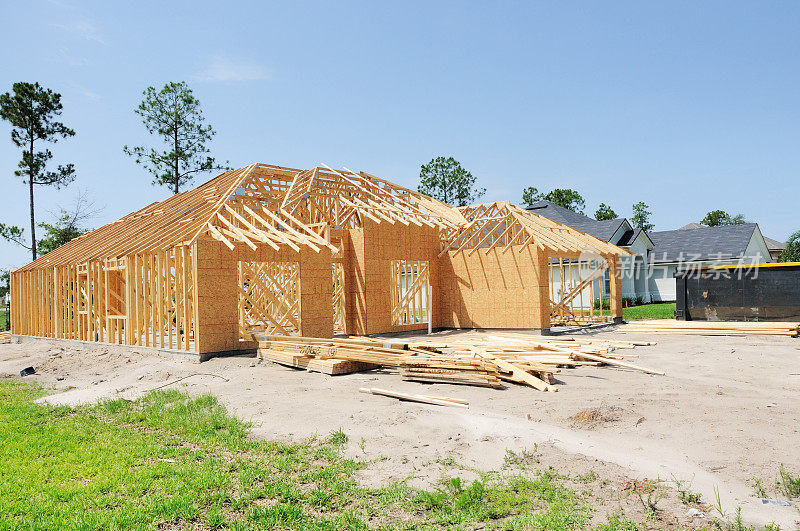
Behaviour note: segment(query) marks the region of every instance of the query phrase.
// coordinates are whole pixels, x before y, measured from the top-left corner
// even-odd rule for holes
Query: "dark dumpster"
[[[676,318],[683,320],[732,321],[800,321],[800,263],[770,264],[693,268],[676,272]]]

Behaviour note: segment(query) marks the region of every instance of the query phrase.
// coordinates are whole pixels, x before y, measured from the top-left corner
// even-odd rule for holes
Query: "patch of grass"
[[[588,484],[593,482],[598,479],[597,474],[592,470],[582,475],[579,475],[575,478],[577,482],[584,483]]]
[[[702,498],[701,493],[691,491],[691,481],[686,481],[678,480],[673,477],[673,480],[681,502],[686,505],[697,504],[701,502]]]
[[[658,504],[665,496],[667,494],[661,489],[655,488],[647,493],[646,498],[643,492],[637,492],[638,496],[646,514],[650,519],[657,519],[659,511]]]
[[[776,480],[776,490],[789,498],[800,498],[800,475],[794,476],[786,470],[783,464],[781,464],[779,470],[778,478]]]
[[[753,490],[756,497],[761,498],[768,498],[767,493],[765,488],[761,479],[754,476],[751,480],[751,486]]]
[[[327,445],[289,445],[247,439],[248,425],[226,414],[213,396],[191,398],[177,391],[157,391],[136,402],[114,400],[97,406],[74,409],[32,403],[43,391],[14,381],[0,382],[0,456],[0,521],[9,528],[34,528],[41,529],[84,528],[223,527],[242,522],[245,527],[366,528],[371,520],[381,521],[386,510],[398,515],[411,514],[398,505],[403,498],[361,488],[352,476],[361,464],[341,457]]]
[[[448,457],[442,458],[438,458],[433,461],[442,466],[449,467],[455,467],[459,466],[457,460],[451,455],[446,456]]]
[[[577,529],[586,525],[593,511],[588,496],[567,488],[554,470],[522,471],[518,475],[486,474],[470,485],[455,477],[433,491],[418,491],[399,481],[373,489],[360,486],[354,475],[365,463],[344,458],[340,449],[348,437],[339,429],[326,439],[291,445],[248,438],[249,425],[229,415],[212,395],[192,398],[179,391],[156,391],[135,402],[119,400],[74,409],[32,402],[45,393],[41,389],[15,380],[0,381],[0,522],[0,528],[18,529],[105,528],[125,529],[176,528],[343,529],[441,527],[467,527],[477,523],[499,524],[508,529]]]
[[[328,440],[330,443],[337,446],[346,444],[349,440],[349,437],[345,434],[341,428],[340,429],[332,432],[329,437]]]
[[[721,520],[713,520],[714,526],[718,529],[726,531],[756,531],[756,525],[748,525],[744,523],[741,514],[741,507],[737,507],[736,516],[731,520],[719,521]]]
[[[538,451],[538,444],[534,442],[533,450],[523,449],[518,453],[510,449],[506,449],[506,453],[504,457],[504,463],[503,468],[510,468],[514,467],[521,468],[525,468],[532,464],[538,464],[539,460],[535,453]]]
[[[6,331],[10,329],[8,321],[8,312],[3,308],[4,309],[0,309],[0,331]]]
[[[621,510],[612,513],[607,516],[607,520],[605,523],[598,525],[595,529],[595,531],[636,531],[641,528],[637,523],[627,518]]]
[[[645,304],[638,306],[629,307],[623,309],[623,319],[627,321],[631,320],[654,319],[674,319],[674,312],[676,309],[676,303],[657,303]]]
[[[587,523],[593,509],[579,494],[561,485],[558,476],[548,469],[531,477],[521,475],[505,476],[493,475],[482,481],[475,481],[465,486],[460,478],[452,478],[446,481],[440,489],[420,492],[415,501],[419,508],[425,511],[432,522],[440,526],[459,526],[475,522],[490,522],[502,519],[502,529],[579,529]]]

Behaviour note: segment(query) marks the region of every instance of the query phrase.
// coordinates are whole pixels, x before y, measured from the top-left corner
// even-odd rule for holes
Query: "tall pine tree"
[[[38,145],[42,142],[54,143],[63,138],[74,136],[76,132],[55,120],[62,113],[61,95],[43,87],[36,83],[19,82],[13,84],[12,91],[0,95],[0,117],[12,125],[11,141],[22,150],[22,157],[14,174],[24,180],[29,186],[30,218],[30,248],[33,260],[37,258],[36,224],[35,217],[34,185],[40,185],[60,187],[68,184],[75,179],[74,164],[58,165],[55,171],[47,171],[47,163],[53,156],[49,149],[39,149]],[[23,239],[23,231],[20,227],[0,224],[0,236],[27,247]]]

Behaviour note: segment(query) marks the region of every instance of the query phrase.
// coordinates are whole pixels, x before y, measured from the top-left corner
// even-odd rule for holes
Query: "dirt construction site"
[[[23,367],[35,367],[35,374],[24,377],[54,390],[42,400],[54,404],[75,405],[116,398],[136,399],[155,389],[171,388],[186,389],[190,395],[215,394],[232,414],[253,423],[253,437],[297,442],[341,430],[348,435],[347,453],[371,462],[358,476],[366,486],[400,479],[425,489],[454,474],[470,480],[482,471],[500,470],[525,461],[553,469],[583,489],[590,489],[598,508],[596,519],[621,508],[628,514],[643,513],[642,490],[654,487],[664,494],[658,501],[659,527],[708,528],[720,510],[729,515],[741,508],[741,518],[750,523],[792,529],[800,527],[798,506],[775,503],[786,499],[775,484],[781,465],[796,473],[800,458],[800,412],[800,339],[780,336],[719,336],[621,333],[612,329],[573,336],[592,341],[638,341],[652,344],[635,347],[636,363],[665,373],[656,375],[619,366],[580,364],[555,373],[551,381],[558,393],[542,392],[525,385],[506,385],[503,389],[405,380],[397,369],[385,367],[336,376],[294,368],[250,356],[217,357],[199,364],[196,357],[111,345],[17,338],[0,343],[0,374],[18,378]],[[429,335],[419,332],[397,334],[382,341],[473,341],[503,335],[501,331],[449,331]],[[440,396],[458,400],[463,407],[448,407],[359,392],[364,388],[389,390],[411,396]]]
[[[800,441],[800,321],[795,304],[770,297],[765,302],[739,296],[726,307],[724,293],[785,293],[786,279],[755,287],[755,278],[724,280],[717,270],[682,285],[672,319],[623,321],[624,292],[637,266],[633,252],[504,201],[456,208],[368,173],[322,166],[304,170],[254,163],[107,224],[11,272],[11,331],[0,335],[0,372],[42,385],[48,392],[37,402],[73,406],[117,399],[135,400],[161,389],[184,389],[190,396],[213,395],[235,416],[253,425],[249,436],[269,441],[303,442],[338,434],[346,455],[359,460],[358,482],[367,487],[395,484],[428,491],[455,479],[458,485],[515,470],[548,471],[592,499],[592,527],[602,527],[619,513],[647,527],[753,529],[757,526],[799,528]]]

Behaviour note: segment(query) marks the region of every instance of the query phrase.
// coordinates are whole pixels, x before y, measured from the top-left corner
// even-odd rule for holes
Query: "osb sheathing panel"
[[[323,249],[319,252],[303,249],[299,253],[288,248],[277,251],[266,245],[260,245],[254,250],[242,244],[235,245],[232,251],[221,242],[209,239],[200,239],[195,243],[196,271],[197,352],[203,353],[236,350],[239,344],[238,281],[238,261],[275,262],[299,262],[300,316],[300,334],[316,337],[332,337],[333,329],[331,254],[329,250]]]
[[[345,248],[345,289],[347,293],[346,304],[346,331],[350,334],[367,334],[412,329],[426,328],[427,324],[396,326],[391,319],[391,260],[424,260],[429,262],[431,286],[438,283],[437,258],[440,246],[438,230],[427,226],[392,224],[387,222],[377,223],[364,219],[362,229],[352,229]]]
[[[200,239],[194,244],[195,271],[196,349],[198,353],[204,353],[235,350],[238,345],[238,319],[237,296],[238,282],[237,261],[233,259],[234,253],[217,241]]]
[[[333,334],[332,273],[331,250],[323,248],[319,253],[309,249],[302,249],[300,253],[299,267],[300,311],[300,335],[310,337],[332,338]]]
[[[545,255],[533,246],[527,246],[520,252],[520,246],[514,246],[504,253],[498,249],[481,249],[471,254],[467,252],[450,252],[441,258],[439,264],[439,281],[434,288],[434,296],[438,317],[435,321],[439,326],[465,328],[481,327],[492,328],[549,328],[549,283]]]

